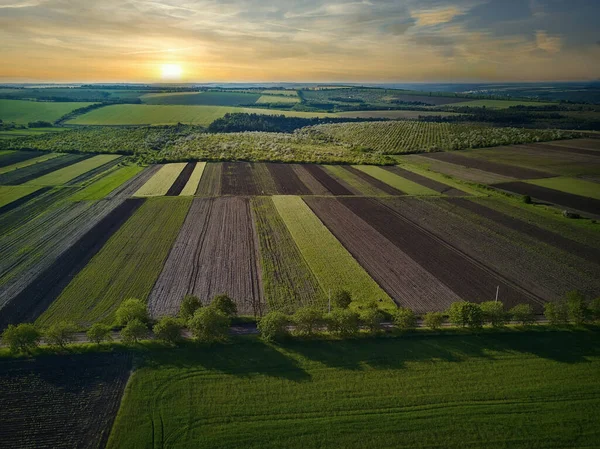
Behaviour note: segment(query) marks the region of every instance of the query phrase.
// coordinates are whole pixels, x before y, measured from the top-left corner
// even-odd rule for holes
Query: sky
[[[278,1],[270,0],[165,0],[0,0],[0,82],[311,82],[470,82],[583,80],[600,79],[600,0],[475,0],[331,1],[309,0]]]

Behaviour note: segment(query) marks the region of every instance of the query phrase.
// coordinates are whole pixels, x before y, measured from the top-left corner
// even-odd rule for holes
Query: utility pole
[[[499,286],[497,286],[495,300],[495,302],[498,302]]]

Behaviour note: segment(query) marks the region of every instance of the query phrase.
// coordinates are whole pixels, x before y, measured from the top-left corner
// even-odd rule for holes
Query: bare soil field
[[[0,439],[3,448],[50,448],[71,448],[100,449],[105,447],[131,371],[131,356],[127,354],[106,354],[98,353],[73,356],[63,356],[41,357],[29,360],[10,360],[0,361],[0,428]]]
[[[328,195],[332,193],[321,183],[307,170],[305,165],[297,164],[290,165],[298,177],[300,181],[306,185],[312,194],[319,195]]]
[[[504,190],[521,195],[528,195],[539,200],[549,202],[561,206],[596,215],[600,215],[600,200],[590,198],[571,194],[523,182],[512,182],[508,183],[503,183],[492,185],[496,188]]]
[[[247,314],[263,307],[263,300],[256,233],[252,213],[248,199],[236,197],[209,199],[195,198],[184,224],[148,300],[149,310],[152,316],[174,315],[178,312],[181,301],[186,294],[196,295],[206,304],[217,294],[228,294],[237,302],[239,312]]]
[[[206,165],[195,194],[202,196],[217,196],[221,193],[222,165],[223,164],[211,163],[207,163]]]
[[[392,195],[404,195],[405,193],[395,188],[384,182],[373,177],[366,173],[351,166],[343,166],[344,169],[349,171],[360,178],[372,185],[376,188],[387,194]]]
[[[545,153],[554,151],[566,153],[573,153],[586,155],[596,157],[600,157],[600,151],[597,150],[585,149],[563,145],[557,145],[546,143],[547,144],[539,143],[534,144],[526,145],[520,145],[516,147],[518,148],[522,147],[526,148],[540,151],[541,153]]]
[[[196,166],[196,162],[187,163],[185,167],[177,177],[171,186],[166,193],[165,196],[178,196],[181,192],[187,183]]]
[[[278,193],[284,195],[310,195],[312,192],[302,181],[292,166],[288,164],[268,163],[266,165],[275,183],[276,187]]]
[[[459,301],[460,297],[405,253],[363,220],[357,216],[336,199],[332,198],[305,198],[305,201],[326,226],[373,278],[390,296],[400,306],[409,307],[418,313],[422,313],[446,307],[452,302]]]
[[[256,195],[260,193],[259,189],[254,179],[251,164],[246,162],[235,162],[231,163],[227,162],[222,164],[221,181],[221,195],[234,195],[238,196],[243,195]]]
[[[458,296],[466,300],[480,302],[494,299],[496,286],[500,286],[503,293],[503,301],[508,306],[523,302],[537,303],[539,308],[539,304],[534,296],[514,287],[509,282],[436,236],[376,200],[364,198],[340,198],[340,202],[369,224],[416,262],[447,286]],[[441,300],[437,310],[444,310],[446,305]]]
[[[320,183],[330,192],[334,195],[353,195],[353,193],[348,189],[341,184],[331,176],[322,168],[317,165],[305,165],[304,168]]]
[[[440,153],[434,153],[422,154],[422,156],[429,158],[443,161],[465,166],[465,167],[478,169],[500,175],[518,179],[536,179],[552,177],[552,174],[530,169],[503,164],[466,156],[455,152],[444,152]]]
[[[465,192],[460,190],[418,174],[401,168],[397,166],[388,166],[383,168],[402,177],[445,195],[452,196],[464,196],[469,195]]]
[[[552,145],[563,146],[570,148],[584,149],[595,150],[596,152],[600,151],[600,139],[586,138],[569,140],[558,141],[554,141]]]

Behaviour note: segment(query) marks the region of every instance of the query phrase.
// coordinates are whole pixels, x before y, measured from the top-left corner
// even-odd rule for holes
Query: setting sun
[[[182,69],[180,65],[176,64],[163,64],[161,67],[162,78],[166,80],[179,80],[182,75]]]

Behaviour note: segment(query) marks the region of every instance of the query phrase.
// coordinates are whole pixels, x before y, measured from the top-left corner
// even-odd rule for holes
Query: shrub
[[[590,317],[593,321],[600,321],[600,297],[599,297],[592,300],[589,305]]]
[[[16,353],[21,352],[27,354],[31,353],[39,344],[41,338],[41,334],[37,328],[33,324],[27,323],[22,323],[17,325],[9,325],[2,334],[2,339],[3,343],[9,346],[11,352]]]
[[[187,322],[202,305],[201,301],[198,297],[191,295],[186,295],[183,299],[181,305],[180,304],[179,316]]]
[[[532,202],[531,196],[528,195],[524,195],[522,198],[523,203],[527,204],[531,204]]]
[[[129,322],[136,319],[144,323],[148,321],[148,315],[145,303],[138,299],[130,298],[123,301],[116,311],[116,320],[118,325],[123,326],[127,325]]]
[[[472,303],[465,301],[452,303],[447,313],[449,317],[450,322],[456,326],[464,327],[477,328],[481,327],[483,323],[483,313],[481,307],[477,304]]]
[[[359,326],[360,322],[358,314],[348,309],[343,309],[339,308],[332,311],[328,316],[327,322],[329,331],[344,337],[348,337],[356,335],[359,330]]]
[[[384,319],[384,314],[379,310],[375,308],[369,308],[362,311],[360,316],[360,320],[370,333],[375,334],[381,329],[381,325]]]
[[[424,325],[428,327],[433,330],[437,330],[441,327],[444,320],[444,315],[440,312],[429,312],[424,315],[423,319]]]
[[[318,308],[309,306],[310,307],[303,307],[298,309],[293,316],[293,320],[295,324],[297,333],[307,335],[312,335],[316,327],[323,323],[323,314]]]
[[[289,320],[288,316],[278,311],[271,311],[261,318],[258,323],[257,327],[262,339],[266,341],[274,341],[281,340],[287,336],[288,332],[287,327]]]
[[[580,292],[576,291],[571,291],[566,294],[566,299],[568,319],[575,324],[580,325],[584,323],[588,318],[590,313],[586,303],[585,298]]]
[[[237,312],[237,305],[229,296],[225,295],[219,295],[214,297],[211,303],[211,307],[213,307],[220,311],[227,316],[231,318],[236,316]]]
[[[190,320],[188,326],[194,336],[197,340],[209,342],[226,340],[229,334],[230,322],[230,317],[215,307],[207,307],[198,309]]]
[[[332,304],[335,308],[346,309],[351,305],[352,299],[351,294],[346,290],[339,290],[333,293],[331,300]]]
[[[139,319],[135,318],[127,322],[125,326],[121,331],[121,335],[123,343],[128,344],[136,343],[143,338],[147,337],[148,333],[148,328],[146,324]]]
[[[105,324],[99,323],[95,323],[90,327],[86,333],[89,340],[95,343],[99,344],[104,341],[112,341],[111,328]]]
[[[51,345],[56,346],[63,348],[68,344],[73,342],[75,334],[77,331],[77,327],[74,323],[70,322],[63,321],[52,325],[47,329],[43,333],[44,338],[47,343]]]
[[[499,301],[489,301],[479,304],[482,311],[484,321],[490,324],[494,327],[501,327],[506,323],[507,315],[504,309],[503,303]]]
[[[157,339],[169,343],[174,344],[181,340],[181,331],[183,327],[181,321],[173,317],[169,316],[163,316],[153,327],[153,331]]]
[[[568,321],[568,311],[567,304],[563,301],[559,301],[557,302],[548,302],[544,304],[544,315],[551,325],[557,325],[566,324]]]
[[[513,320],[525,326],[533,324],[535,321],[534,311],[532,306],[529,304],[519,304],[510,309],[509,314]]]
[[[407,308],[398,308],[394,313],[393,317],[394,323],[398,329],[405,331],[406,330],[410,330],[415,328],[417,323],[417,318],[415,314],[411,309]]]

